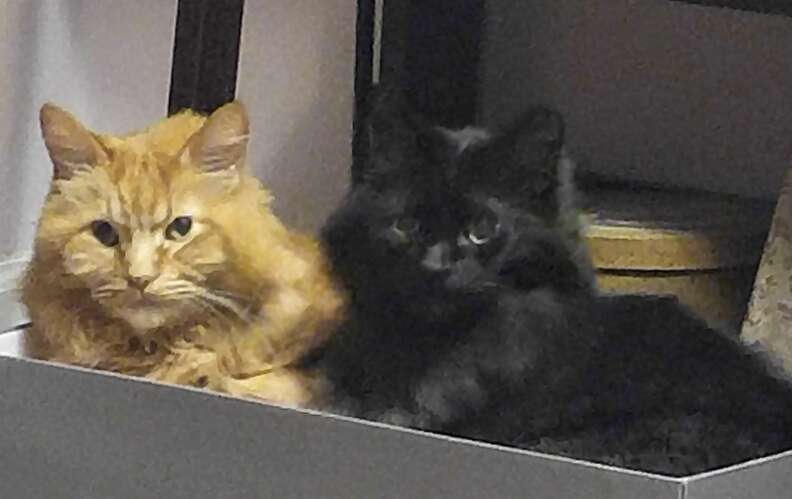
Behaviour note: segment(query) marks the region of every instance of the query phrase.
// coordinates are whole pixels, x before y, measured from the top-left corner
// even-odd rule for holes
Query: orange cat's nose
[[[144,291],[151,281],[149,278],[141,276],[129,276],[128,280],[130,285],[140,291]]]

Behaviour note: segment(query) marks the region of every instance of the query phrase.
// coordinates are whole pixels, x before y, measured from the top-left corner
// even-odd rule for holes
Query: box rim
[[[676,477],[635,470],[577,459],[511,447],[409,428],[311,409],[293,407],[249,398],[236,397],[228,394],[210,391],[195,387],[178,385],[113,372],[96,370],[89,368],[34,359],[16,355],[0,350],[0,362],[15,362],[26,363],[71,371],[91,376],[107,377],[131,383],[144,383],[168,390],[184,390],[222,399],[228,399],[245,403],[273,407],[289,411],[295,411],[302,414],[309,414],[337,421],[341,421],[373,428],[385,429],[448,442],[453,444],[469,446],[513,454],[529,456],[574,466],[619,473],[647,479],[679,485],[684,484],[686,477]],[[22,328],[3,334],[21,334]]]
[[[737,473],[746,469],[762,465],[771,462],[792,457],[792,449],[791,449],[774,454],[757,458],[751,460],[704,472],[684,477],[686,484],[704,480],[729,474]]]
[[[249,491],[303,490],[285,497],[390,497],[396,498],[413,497],[539,497],[576,499],[598,497],[681,499],[683,485],[677,480],[614,469],[527,452],[523,457],[513,450],[338,416],[301,410],[290,410],[268,404],[231,397],[229,401],[203,390],[180,391],[176,386],[132,382],[122,377],[107,378],[98,373],[38,364],[17,358],[0,358],[0,374],[7,374],[9,383],[0,385],[11,401],[19,397],[8,416],[9,429],[20,424],[21,433],[5,432],[0,441],[0,453],[23,451],[19,459],[0,469],[0,495],[12,497],[45,496],[43,490],[105,490],[104,495],[86,493],[84,497],[104,497],[120,483],[137,493],[125,497],[146,497],[153,490],[175,497],[196,497],[195,491],[220,486]],[[216,469],[207,471],[212,481],[185,456],[199,456],[206,445],[232,454],[241,449],[246,461],[218,475]],[[29,469],[41,455],[50,456],[56,465],[47,484],[29,485],[29,479],[42,476]],[[151,432],[152,422],[165,429],[172,421],[184,421],[169,433]],[[57,469],[77,467],[79,472],[70,478],[58,476]],[[291,466],[296,466],[304,483],[294,487]],[[129,475],[128,469],[140,466],[144,481]],[[38,489],[32,496],[1,492]],[[273,446],[285,452],[283,458],[267,453]],[[104,457],[106,442],[113,443],[115,451]],[[74,454],[85,454],[85,460],[73,465]],[[94,468],[109,472],[99,477],[90,475]],[[101,434],[86,428],[86,423],[103,429]],[[343,484],[350,479],[360,480],[363,485]],[[397,485],[405,478],[411,479],[404,494],[405,484]],[[431,477],[436,473],[445,478],[440,483]],[[327,462],[347,455],[343,463]],[[278,430],[269,437],[261,429]],[[361,495],[349,494],[349,490],[367,491]],[[83,441],[88,433],[99,437]],[[194,438],[198,431],[207,438]],[[129,452],[118,451],[129,444]],[[318,453],[305,455],[306,449]],[[222,442],[237,442],[230,447]]]
[[[223,393],[209,391],[197,387],[177,385],[123,374],[25,357],[0,349],[0,362],[20,362],[77,372],[86,375],[119,379],[129,383],[142,383],[156,386],[162,389],[173,390],[184,390],[222,399],[228,399],[256,405],[260,405],[317,416],[331,420],[361,425],[368,427],[391,430],[433,439],[437,439],[455,444],[487,449],[514,454],[529,456],[591,469],[613,472],[684,486],[692,482],[723,474],[738,472],[746,468],[757,466],[769,461],[792,456],[792,449],[779,453],[692,475],[676,477],[593,462],[569,457],[550,454],[447,435],[398,426],[312,409],[294,407],[248,398],[237,397]],[[23,335],[24,326],[2,334]]]

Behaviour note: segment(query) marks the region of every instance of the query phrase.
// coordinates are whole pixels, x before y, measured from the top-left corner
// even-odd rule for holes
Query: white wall
[[[24,259],[29,251],[39,210],[49,184],[51,169],[38,129],[38,110],[44,101],[52,101],[72,111],[87,125],[98,130],[120,133],[143,126],[166,115],[177,0],[3,0],[0,4],[0,293],[18,266],[12,263]]]
[[[245,5],[238,78],[237,95],[247,106],[251,115],[251,164],[275,197],[274,211],[287,222],[303,229],[314,230],[319,227],[347,188],[351,159],[355,42],[356,0],[248,0]]]

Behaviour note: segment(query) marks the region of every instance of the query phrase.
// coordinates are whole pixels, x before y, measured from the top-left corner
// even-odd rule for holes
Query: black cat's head
[[[564,131],[562,118],[555,112],[536,107],[496,136],[479,129],[450,130],[428,125],[392,94],[377,95],[368,120],[369,156],[363,161],[344,205],[330,219],[323,234],[337,271],[349,284],[353,293],[370,292],[393,298],[432,299],[451,299],[455,296],[483,293],[500,286],[532,286],[557,279],[579,278],[565,233],[571,177],[565,169],[562,151]]]

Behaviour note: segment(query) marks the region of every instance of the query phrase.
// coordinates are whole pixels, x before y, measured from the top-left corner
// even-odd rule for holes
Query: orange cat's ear
[[[43,138],[54,167],[54,179],[67,179],[79,172],[89,170],[99,164],[108,161],[107,153],[94,137],[76,118],[66,111],[50,103],[45,103],[40,110],[40,124]]]
[[[182,157],[183,162],[206,173],[235,173],[243,167],[246,155],[249,135],[249,121],[244,107],[241,103],[234,101],[219,108],[209,116],[202,127],[188,142]]]

